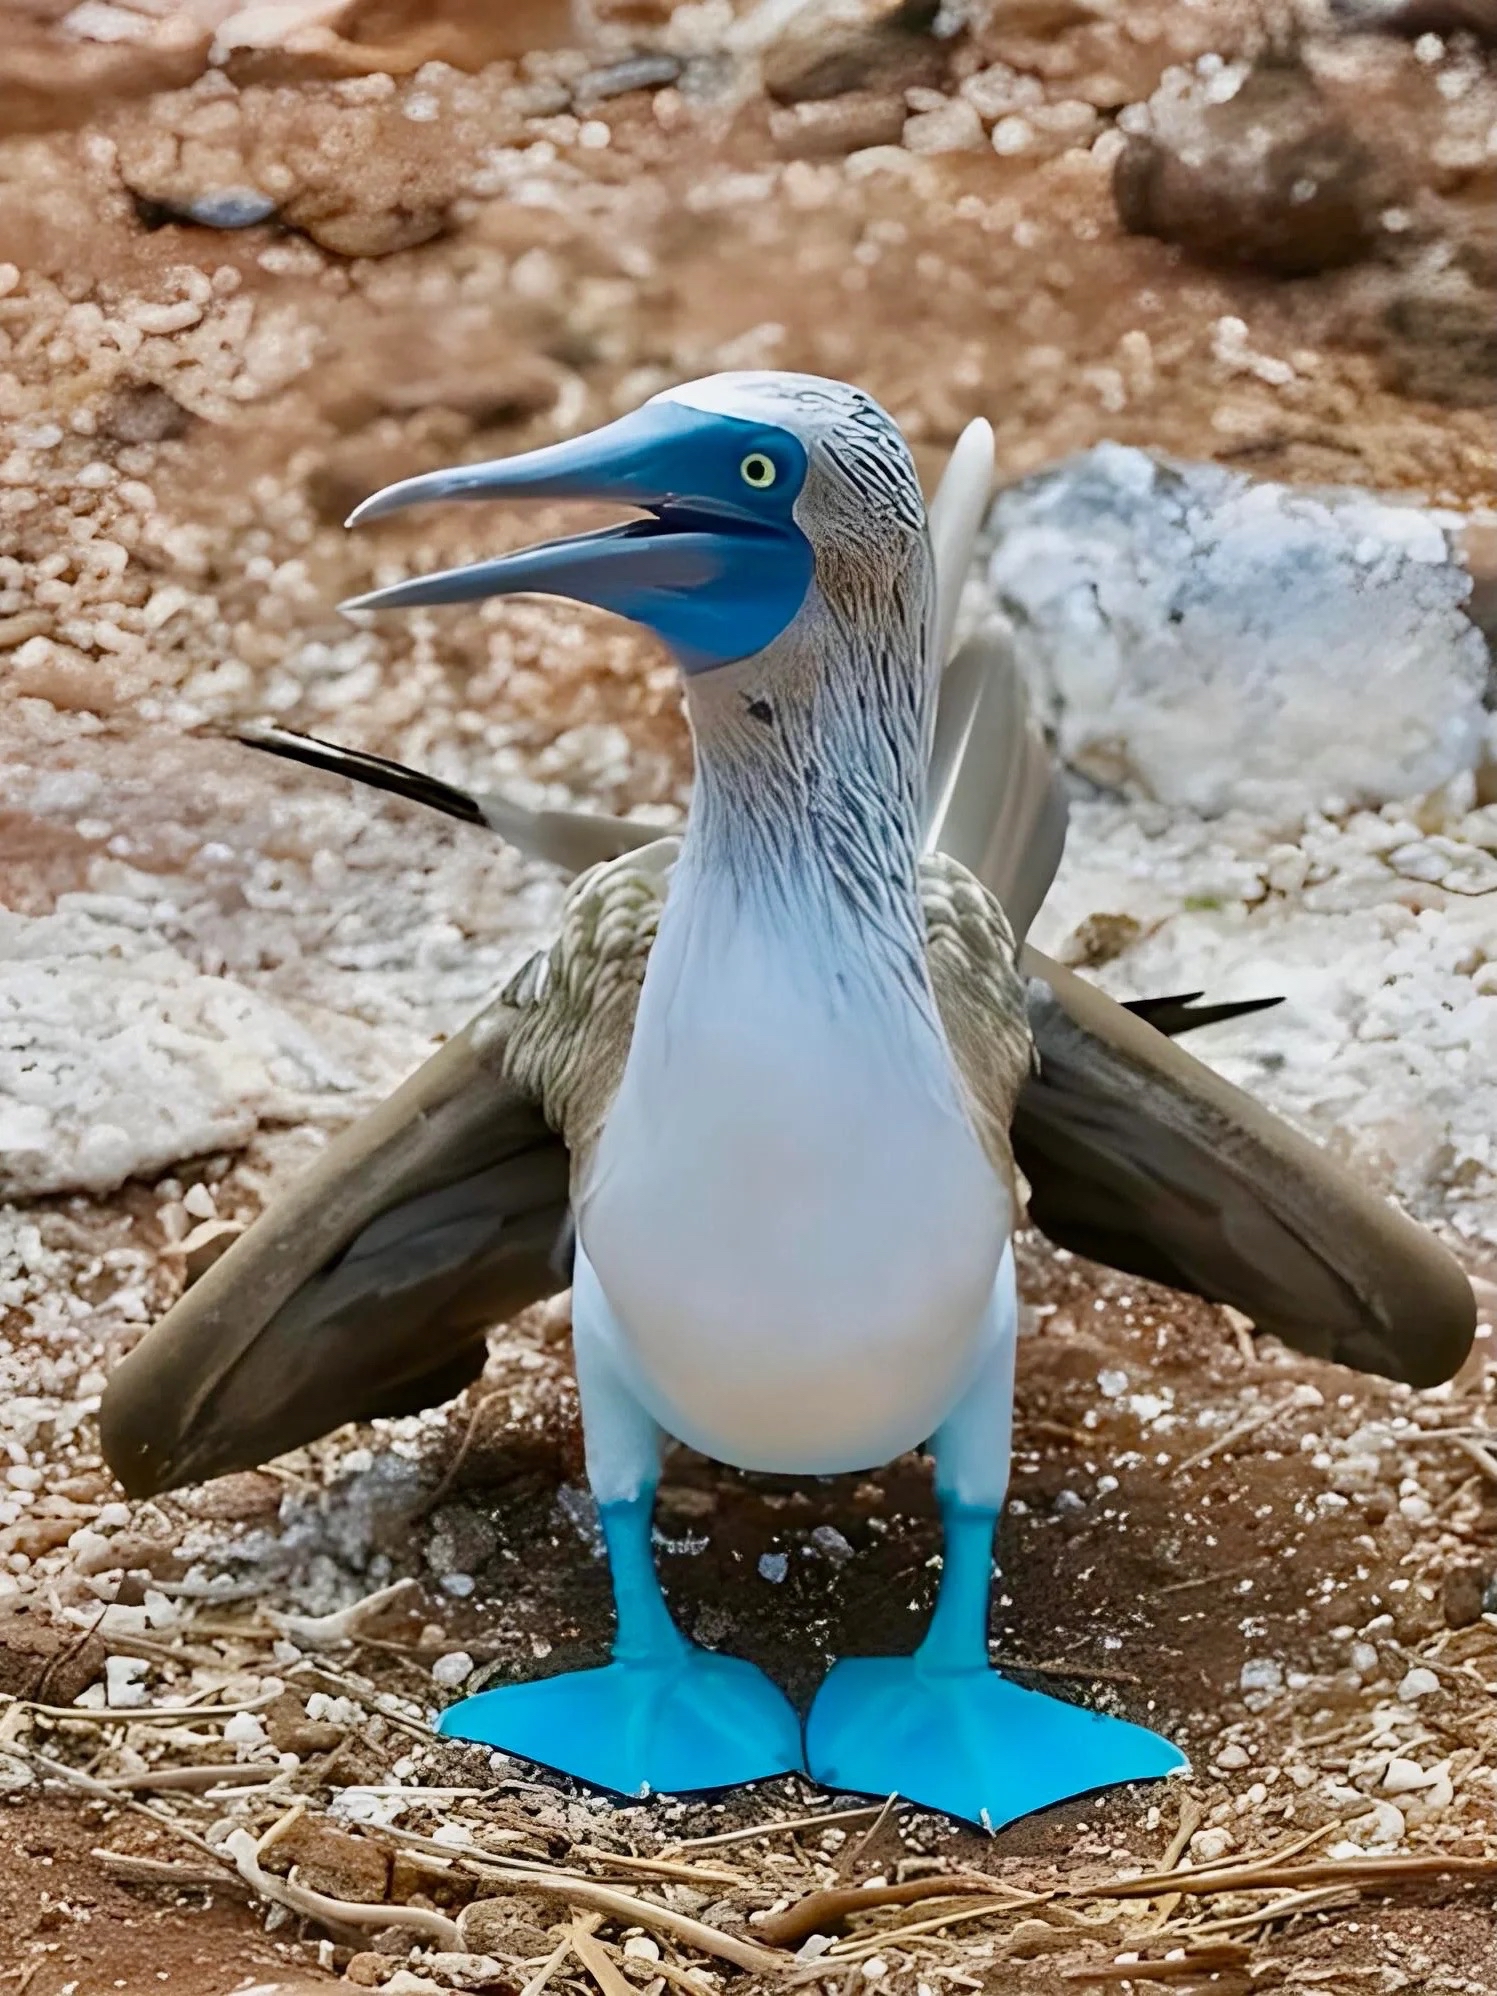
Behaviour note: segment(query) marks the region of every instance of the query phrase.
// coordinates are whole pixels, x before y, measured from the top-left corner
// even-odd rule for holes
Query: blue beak
[[[431,473],[392,485],[363,502],[348,519],[350,527],[428,501],[495,498],[574,499],[636,506],[650,517],[395,585],[343,603],[344,610],[401,608],[471,601],[502,594],[535,593],[567,597],[608,609],[649,627],[666,641],[687,671],[705,670],[760,651],[782,632],[800,608],[815,570],[812,551],[792,512],[807,471],[804,445],[788,431],[671,402],[654,402],[590,435],[511,458]]]

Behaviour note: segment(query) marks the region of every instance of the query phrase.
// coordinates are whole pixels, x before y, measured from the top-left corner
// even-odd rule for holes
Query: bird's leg
[[[1017,1310],[1011,1252],[1005,1255],[990,1313],[988,1353],[979,1377],[935,1438],[936,1479],[945,1536],[945,1557],[937,1601],[926,1635],[912,1657],[860,1658],[839,1662],[821,1688],[807,1724],[810,1772],[827,1785],[877,1794],[893,1793],[991,1828],[1068,1797],[1129,1780],[1158,1777],[1187,1764],[1176,1748],[1142,1727],[1021,1688],[989,1667],[988,1638],[994,1536],[1008,1481]]]
[[[682,1634],[670,1615],[655,1568],[651,1532],[662,1433],[619,1371],[606,1299],[579,1246],[573,1296],[574,1340],[590,1484],[598,1500],[618,1622],[609,1665],[479,1693],[443,1712],[442,1733],[488,1744],[620,1793],[682,1792],[728,1786],[804,1768],[800,1721],[783,1694],[754,1664],[703,1649]]]

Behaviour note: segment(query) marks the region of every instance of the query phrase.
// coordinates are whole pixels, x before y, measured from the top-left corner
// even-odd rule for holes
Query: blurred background
[[[188,1598],[229,1578],[323,1609],[415,1563],[448,1618],[468,1611],[442,1578],[507,1575],[505,1621],[463,1641],[523,1659],[574,1624],[564,1591],[516,1609],[500,1541],[552,1544],[576,1449],[557,1317],[501,1340],[457,1494],[416,1530],[467,1419],[398,1424],[218,1501],[130,1519],[98,1465],[89,1422],[106,1366],[334,1129],[384,1095],[549,932],[562,884],[476,831],[252,754],[225,731],[267,718],[528,800],[679,819],[691,771],[673,668],[645,636],[572,605],[515,601],[350,623],[333,606],[351,593],[557,531],[559,518],[446,508],[345,533],[348,510],[383,482],[462,459],[504,455],[600,424],[671,383],[732,367],[796,368],[856,380],[896,416],[931,487],[966,421],[994,425],[1001,485],[963,610],[1006,631],[1070,776],[1072,840],[1035,940],[1115,991],[1286,996],[1278,1011],[1198,1036],[1193,1049],[1340,1150],[1461,1249],[1487,1312],[1497,1232],[1497,754],[1490,665],[1497,620],[1497,8],[1483,0],[375,0],[0,0],[0,1197],[0,1445],[15,1472],[0,1499],[0,1656],[34,1657],[39,1602],[75,1630],[152,1579]],[[1241,1692],[1245,1667],[1344,1675],[1350,1632],[1396,1606],[1399,1642],[1437,1638],[1448,1571],[1476,1624],[1491,1561],[1425,1525],[1473,1516],[1496,1473],[1408,1446],[1398,1390],[1302,1368],[1268,1477],[1283,1515],[1316,1522],[1313,1569],[1285,1537],[1260,1624],[1214,1611],[1221,1646],[1150,1664],[1182,1724]],[[1051,1333],[1020,1400],[1037,1480],[1015,1544],[1048,1547],[1032,1653],[1131,1614],[1151,1573],[1074,1536],[1098,1489],[1097,1428],[1074,1428],[1106,1378],[1101,1437],[1139,1466],[1172,1422],[1225,1433],[1273,1395],[1230,1323],[1194,1304],[1135,1322],[1130,1293],[1035,1252],[1029,1275]],[[811,1555],[777,1640],[840,1629],[839,1559]],[[740,1523],[745,1557],[812,1543],[762,1508]],[[1296,1621],[1328,1561],[1358,1598]],[[873,1545],[897,1617],[909,1591],[896,1534]],[[1202,1807],[1231,1809],[1253,1777],[1220,1769]],[[1165,1533],[1174,1500],[1139,1488],[1135,1504]]]

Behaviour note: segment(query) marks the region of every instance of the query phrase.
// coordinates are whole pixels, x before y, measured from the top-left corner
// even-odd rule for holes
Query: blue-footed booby
[[[383,608],[537,590],[604,605],[655,630],[679,660],[697,751],[697,788],[679,841],[580,816],[525,820],[371,759],[358,772],[581,866],[556,943],[231,1249],[118,1369],[101,1412],[107,1455],[128,1489],[152,1491],[259,1460],[346,1419],[449,1398],[478,1369],[485,1326],[565,1282],[566,1215],[575,1215],[574,1337],[588,1461],[612,1568],[619,1625],[612,1664],[464,1699],[443,1726],[623,1792],[701,1789],[803,1767],[832,1785],[906,1797],[993,1826],[1065,1796],[1183,1766],[1178,1750],[1146,1729],[1021,1689],[990,1667],[987,1635],[994,1532],[1007,1487],[1015,1334],[1013,1130],[1030,1129],[1021,1158],[1042,1226],[1120,1265],[1242,1304],[1266,1326],[1402,1376],[1446,1375],[1469,1344],[1469,1287],[1441,1249],[1182,1053],[1149,1024],[1017,945],[1002,900],[1032,915],[1052,871],[1065,816],[1039,756],[993,810],[972,807],[972,756],[1019,711],[979,649],[960,652],[941,683],[954,615],[941,549],[971,536],[971,475],[931,531],[908,451],[889,417],[857,389],[809,377],[751,373],[688,384],[594,434],[512,459],[414,478],[373,496],[356,520],[429,499],[618,499],[644,519],[377,592],[356,607]],[[739,1466],[807,1474],[865,1467],[930,1442],[947,1541],[935,1613],[915,1656],[842,1661],[820,1689],[806,1727],[762,1672],[693,1644],[672,1623],[653,1570],[650,1517],[662,1442],[672,1436]],[[1308,1239],[1306,1184],[1339,1223],[1334,1250]],[[1161,1001],[1166,1031],[1201,1022],[1185,1003]]]

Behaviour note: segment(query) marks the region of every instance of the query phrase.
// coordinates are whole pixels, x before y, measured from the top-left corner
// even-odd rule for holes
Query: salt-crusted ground
[[[638,637],[556,606],[504,604],[353,628],[331,606],[360,588],[548,531],[548,520],[442,515],[344,535],[348,507],[384,479],[468,455],[502,454],[606,419],[669,381],[731,365],[797,366],[860,378],[897,414],[931,475],[967,417],[988,415],[1010,480],[1110,439],[1296,486],[1348,485],[1472,521],[1497,498],[1489,324],[1497,81],[1476,39],[1333,33],[1313,9],[1304,57],[1361,245],[1349,264],[1287,277],[1270,160],[1237,233],[1279,264],[1220,264],[1199,253],[1221,210],[1156,157],[1130,214],[1191,247],[1122,231],[1112,190],[1117,160],[1229,109],[1262,36],[1248,9],[1090,5],[946,12],[968,31],[837,40],[814,8],[599,4],[601,44],[511,61],[500,34],[568,41],[567,9],[354,8],[288,40],[284,10],[26,6],[0,92],[0,687],[0,1336],[0,1781],[0,1931],[28,1996],[379,1983],[396,1990],[678,1986],[854,1988],[1484,1990],[1497,1983],[1491,1892],[1496,1489],[1485,1349],[1453,1388],[1418,1398],[1251,1345],[1225,1318],[1028,1246],[1018,1468],[1004,1551],[1003,1651],[1048,1685],[1154,1719],[1191,1751],[1189,1780],[1068,1808],[987,1842],[917,1814],[776,1828],[839,1805],[791,1782],[722,1802],[615,1807],[430,1738],[430,1714],[474,1673],[604,1650],[609,1623],[584,1494],[561,1308],[505,1331],[476,1393],[430,1418],[337,1437],[268,1471],[146,1506],[123,1505],[100,1466],[90,1418],[105,1370],[233,1224],[475,1007],[552,919],[559,885],[478,834],[284,770],[205,730],[266,714],[473,782],[672,817],[690,779],[670,670]],[[1070,850],[1038,936],[1119,991],[1284,992],[1283,1008],[1196,1044],[1462,1242],[1480,1277],[1497,1222],[1491,1149],[1497,849],[1479,667],[1460,624],[1424,684],[1450,692],[1445,768],[1350,724],[1379,754],[1360,807],[1147,793],[1160,756],[1082,763]],[[911,1643],[929,1599],[937,1540],[920,1464],[804,1489],[682,1459],[662,1495],[663,1572],[688,1627],[762,1660],[804,1698],[831,1654]],[[980,1873],[977,1896],[851,1912],[804,1895],[879,1880],[931,1891],[952,1871]],[[193,223],[256,201],[267,219],[234,233]],[[406,1578],[361,1621],[307,1623]],[[787,1970],[754,1956],[780,1934],[804,1954]],[[1184,1861],[1183,1896],[1136,1878]]]

